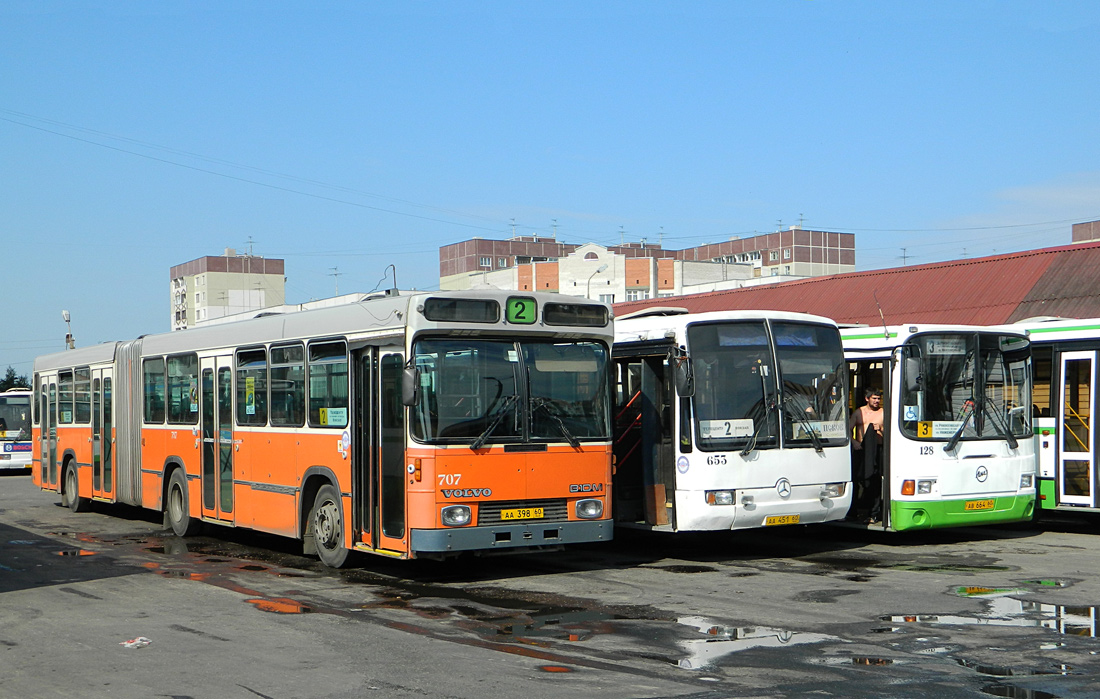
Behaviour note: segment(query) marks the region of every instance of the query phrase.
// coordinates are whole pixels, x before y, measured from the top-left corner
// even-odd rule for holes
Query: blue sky
[[[1069,243],[1071,223],[1100,219],[1100,4],[1061,2],[541,2],[78,2],[7,0],[0,5],[0,229],[6,265],[0,280],[0,367],[30,373],[34,355],[62,349],[61,309],[68,309],[79,346],[168,330],[170,266],[232,247],[286,260],[288,302],[331,296],[338,276],[341,292],[372,290],[392,262],[401,288],[438,285],[438,246],[475,237],[556,232],[563,242],[658,241],[673,249],[791,226],[856,233],[859,270],[971,257]]]

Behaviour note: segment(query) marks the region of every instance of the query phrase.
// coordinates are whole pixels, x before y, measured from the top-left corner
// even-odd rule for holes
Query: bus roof
[[[840,333],[846,351],[857,351],[863,353],[878,351],[888,354],[891,350],[903,344],[913,335],[931,332],[953,332],[972,333],[983,332],[1018,336],[1024,340],[1028,334],[1025,329],[1009,325],[981,326],[954,324],[898,324],[900,325],[879,326],[842,327]]]
[[[754,310],[750,311],[714,311],[695,313],[670,313],[654,315],[643,314],[623,316],[615,320],[615,332],[616,342],[626,342],[653,339],[666,336],[667,333],[674,333],[676,337],[681,337],[690,324],[720,321],[741,321],[767,319],[813,323],[837,326],[834,321],[826,317],[794,312],[766,310]]]
[[[496,300],[502,307],[510,297],[535,298],[540,308],[549,303],[590,305],[608,308],[608,327],[523,325],[507,324],[502,316],[497,323],[466,323],[472,332],[487,334],[494,333],[584,336],[611,338],[610,308],[605,304],[579,297],[498,290],[436,291],[404,293],[372,298],[360,302],[288,313],[276,313],[247,319],[140,337],[143,356],[256,345],[291,339],[310,339],[330,337],[345,337],[352,341],[393,336],[397,342],[402,342],[407,328],[413,331],[455,327],[456,323],[437,323],[426,320],[420,311],[426,298],[434,297]],[[121,343],[114,342],[37,357],[34,366],[36,372],[52,369],[111,361]]]

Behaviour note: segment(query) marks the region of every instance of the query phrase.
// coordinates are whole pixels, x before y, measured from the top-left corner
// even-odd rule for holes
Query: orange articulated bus
[[[399,558],[444,557],[465,552],[518,551],[611,539],[611,316],[607,305],[558,295],[447,291],[390,293],[341,306],[258,317],[52,354],[35,360],[33,406],[34,482],[78,513],[92,501],[136,505],[164,512],[167,525],[179,536],[194,535],[201,523],[247,528],[302,539],[305,552],[333,567],[342,566],[353,549]]]

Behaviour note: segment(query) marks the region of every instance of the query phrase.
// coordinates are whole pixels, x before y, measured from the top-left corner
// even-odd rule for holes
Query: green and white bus
[[[882,390],[883,432],[881,456],[875,464],[875,479],[865,479],[866,497],[881,496],[881,520],[855,517],[858,524],[890,531],[962,526],[1020,521],[1033,517],[1036,497],[1036,459],[1032,428],[1032,383],[1030,342],[1022,329],[923,324],[882,327],[843,328],[841,334],[852,383],[853,411],[861,407],[866,388]],[[853,513],[859,513],[863,498],[853,504]]]
[[[1032,345],[1035,384],[1033,410],[1039,467],[1038,486],[1039,506],[1041,510],[1100,510],[1097,492],[1097,464],[1098,438],[1091,426],[1097,408],[1096,401],[1097,377],[1100,366],[1100,318],[1088,319],[1029,319],[1015,325],[1028,332]]]

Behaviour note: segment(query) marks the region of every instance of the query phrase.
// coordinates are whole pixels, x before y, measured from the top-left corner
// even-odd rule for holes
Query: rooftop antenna
[[[800,213],[799,216],[799,229],[803,229],[804,219],[804,214]]]
[[[659,246],[663,246],[663,226],[659,226]]]
[[[338,283],[338,277],[345,273],[339,273],[337,267],[331,267],[332,272],[327,275],[329,276],[333,276],[335,284],[335,296],[339,296]]]
[[[903,265],[904,266],[906,266],[908,257],[907,252],[907,248],[903,247],[901,249],[902,253],[901,258]]]
[[[778,220],[777,221],[777,232],[781,231],[782,229],[782,220],[780,219]]]
[[[70,315],[69,310],[62,310],[62,317],[67,327],[67,333],[65,338],[66,348],[70,350],[75,349],[75,341],[71,332]]]
[[[516,227],[515,218],[512,218],[511,220],[512,234],[513,239],[516,235]]]
[[[620,225],[620,229],[621,245],[625,245],[625,233],[624,226]]]
[[[249,257],[253,257],[253,247],[254,241],[252,236],[250,235],[247,242],[248,248],[248,253]]]
[[[556,238],[556,230],[558,225],[557,220],[558,219],[552,219],[552,236],[555,240]]]
[[[873,290],[873,297],[875,301],[881,320],[883,324],[884,334],[885,339],[889,340],[890,334],[887,326],[885,321],[883,312],[877,298],[877,290]]]

